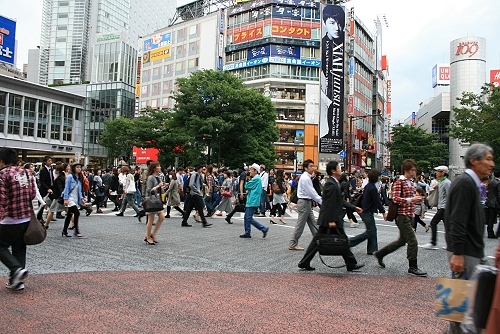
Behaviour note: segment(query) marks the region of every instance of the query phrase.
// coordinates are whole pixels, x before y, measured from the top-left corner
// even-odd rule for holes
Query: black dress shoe
[[[111,211],[116,212],[114,211],[119,211],[119,208],[115,208]]]
[[[347,267],[347,271],[350,271],[351,272],[359,269],[365,266],[363,265],[365,264],[357,264],[351,267]]]
[[[374,254],[373,254],[376,258],[379,265],[383,268],[385,268],[386,267],[384,262],[383,261],[383,257],[380,257],[378,254],[378,252],[374,252]]]
[[[300,268],[307,271],[314,271],[315,269],[315,268],[310,266],[309,264],[307,265],[300,263],[298,265],[299,269]]]
[[[269,228],[265,231],[263,231],[263,238],[266,238]]]
[[[58,219],[64,219],[66,218],[62,215],[61,214],[57,214],[56,217]]]
[[[242,235],[238,236],[241,238],[251,238],[251,235],[244,234]]]
[[[227,216],[225,219],[226,220],[228,224],[233,224],[231,220],[231,218],[230,220]]]
[[[488,238],[492,239],[496,239],[499,237],[495,236],[497,235],[492,234],[488,235],[487,239]]]
[[[124,216],[123,212],[120,212],[115,215],[117,216]]]
[[[203,226],[204,228],[212,226],[212,224],[210,223],[204,223]]]
[[[192,227],[192,225],[190,224],[184,223],[186,224],[181,224],[181,226],[186,227]]]

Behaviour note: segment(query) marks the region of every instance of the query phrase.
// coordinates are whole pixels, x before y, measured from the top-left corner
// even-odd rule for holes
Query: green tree
[[[113,120],[109,120],[105,122],[105,130],[99,135],[99,144],[107,149],[108,158],[111,162],[114,158],[118,158],[121,156],[130,156],[132,146],[134,146],[135,140],[133,136],[135,129],[134,119],[120,117]]]
[[[385,144],[390,151],[391,163],[395,171],[400,171],[401,166],[404,159],[414,159],[417,163],[419,170],[427,172],[429,167],[437,166],[442,164],[448,159],[449,155],[448,150],[445,144],[441,142],[436,134],[429,134],[423,129],[408,125],[396,126],[392,128],[391,137],[391,142]]]
[[[462,93],[462,97],[457,99],[462,106],[453,108],[454,118],[449,127],[449,133],[450,137],[455,138],[461,141],[470,143],[479,142],[490,145],[494,149],[495,155],[495,162],[498,166],[500,162],[500,138],[499,134],[500,124],[500,88],[487,84],[482,87],[480,95],[469,92]]]
[[[189,78],[181,78],[177,80],[178,89],[173,94],[176,104],[172,117],[166,125],[173,130],[189,137],[187,143],[203,147],[210,145],[211,149],[211,156],[207,158],[211,162],[216,162],[219,157],[225,161],[225,165],[234,167],[241,166],[244,162],[251,163],[255,162],[264,164],[268,166],[275,166],[276,156],[273,143],[279,139],[279,133],[275,122],[276,118],[275,110],[271,100],[253,89],[248,88],[241,80],[228,72],[221,72],[210,70],[203,70],[192,73]],[[203,137],[212,139],[203,141]]]

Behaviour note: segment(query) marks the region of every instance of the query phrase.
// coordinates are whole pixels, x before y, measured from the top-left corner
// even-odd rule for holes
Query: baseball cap
[[[260,171],[260,166],[258,164],[254,163],[249,167],[255,169],[257,172]]]
[[[439,171],[446,173],[450,172],[449,171],[448,167],[443,165],[440,166],[436,167],[435,166],[434,170]]]

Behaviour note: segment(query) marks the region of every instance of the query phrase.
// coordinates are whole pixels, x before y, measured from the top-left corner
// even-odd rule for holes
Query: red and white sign
[[[146,164],[148,160],[157,161],[158,161],[158,158],[159,150],[155,148],[147,148],[135,147],[134,145],[133,150],[133,155],[136,159],[136,163],[137,165],[142,164]]]
[[[496,87],[500,87],[500,69],[496,69],[498,70],[491,70],[490,73],[490,83],[491,83]]]

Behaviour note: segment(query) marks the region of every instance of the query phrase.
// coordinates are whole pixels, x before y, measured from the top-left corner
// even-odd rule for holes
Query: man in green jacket
[[[259,207],[261,202],[261,198],[262,186],[261,179],[259,175],[260,167],[258,164],[254,163],[249,167],[249,171],[251,179],[247,182],[246,182],[244,187],[248,191],[246,203],[244,219],[244,223],[245,233],[239,236],[242,238],[251,238],[251,225],[255,226],[259,230],[263,232],[263,238],[265,238],[269,229],[257,221],[253,217],[255,212]]]

